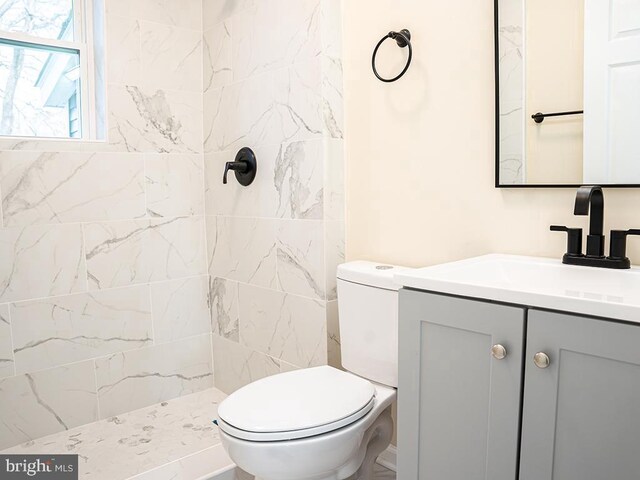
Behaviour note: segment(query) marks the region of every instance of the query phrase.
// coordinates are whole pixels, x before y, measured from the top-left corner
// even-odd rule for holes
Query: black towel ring
[[[394,82],[398,80],[407,72],[412,60],[412,48],[410,31],[406,29],[403,29],[399,32],[390,32],[378,42],[374,50],[372,58],[372,68],[376,77],[383,82],[388,83]],[[401,73],[395,77],[390,79],[385,78],[379,75],[376,66],[376,56],[381,45],[389,38],[396,40],[397,45],[402,48],[409,47],[409,51],[407,63]]]

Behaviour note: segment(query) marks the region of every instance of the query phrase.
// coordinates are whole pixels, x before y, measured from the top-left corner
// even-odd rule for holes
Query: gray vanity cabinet
[[[525,309],[414,291],[404,289],[400,293],[400,370],[399,411],[398,478],[405,480],[515,480],[517,470]]]
[[[528,318],[521,456],[521,480],[638,480],[640,476],[640,326],[593,319],[572,315],[529,310]],[[539,367],[532,358],[539,351],[549,358],[548,367],[544,368],[546,358],[539,356]]]
[[[400,294],[400,310],[398,479],[406,480],[640,480],[640,325],[468,299],[404,289]]]

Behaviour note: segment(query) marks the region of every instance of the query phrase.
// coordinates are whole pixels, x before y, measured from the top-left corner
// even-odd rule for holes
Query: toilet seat
[[[237,438],[250,441],[264,442],[300,439],[331,432],[358,421],[370,412],[375,403],[375,388],[371,382],[355,375],[326,366],[280,374],[257,381],[240,389],[225,399],[220,405],[218,411],[220,428],[226,433]]]

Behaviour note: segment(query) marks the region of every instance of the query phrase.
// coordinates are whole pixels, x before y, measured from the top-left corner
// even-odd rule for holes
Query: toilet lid
[[[326,366],[289,372],[269,377],[252,383],[240,389],[228,397],[219,405],[218,414],[222,429],[231,435],[252,440],[269,440],[301,438],[331,431],[354,422],[368,413],[373,408],[375,389],[371,382],[349,373]]]

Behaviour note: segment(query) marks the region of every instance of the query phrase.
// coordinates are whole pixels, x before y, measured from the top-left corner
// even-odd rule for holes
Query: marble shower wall
[[[343,115],[340,0],[204,0],[204,134],[205,202],[215,381],[217,387],[228,393],[258,378],[287,370],[330,363],[339,366],[335,269],[344,258]],[[247,146],[254,150],[259,161],[256,182],[244,188],[232,179],[228,185],[221,184],[224,162],[233,160],[238,149]]]
[[[523,14],[524,2],[513,2],[501,0],[499,5],[500,11],[499,25],[500,47],[500,90],[499,94],[500,104],[500,183],[505,184],[522,184],[526,182],[525,173],[525,142],[524,119],[524,39]]]
[[[168,399],[209,388],[213,385],[209,291],[206,248],[203,148],[202,0],[106,0],[108,142],[93,142],[0,140],[0,449]]]

